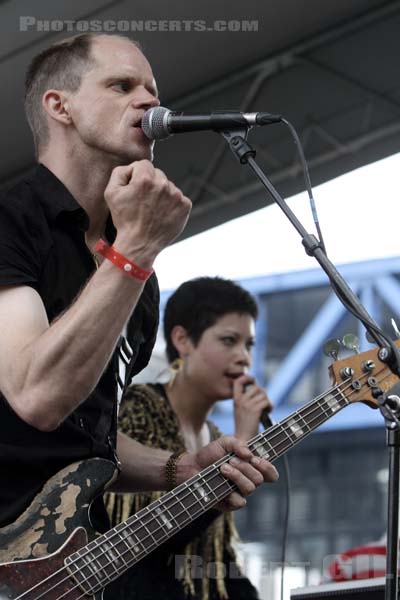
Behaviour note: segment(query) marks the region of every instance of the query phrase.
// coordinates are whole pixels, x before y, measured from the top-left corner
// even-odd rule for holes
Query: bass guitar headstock
[[[377,396],[391,389],[399,380],[399,379],[379,357],[378,353],[380,349],[376,348],[368,351],[347,357],[347,358],[335,361],[329,368],[333,384],[340,385],[342,392],[350,402],[363,402],[374,408],[378,408]],[[400,341],[395,341],[396,346],[400,347]]]

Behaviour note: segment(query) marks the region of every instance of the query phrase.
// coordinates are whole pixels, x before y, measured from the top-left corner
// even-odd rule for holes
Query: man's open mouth
[[[227,372],[229,373],[224,373],[225,376],[233,380],[238,378],[242,376],[244,374],[243,372],[237,373],[231,373]]]

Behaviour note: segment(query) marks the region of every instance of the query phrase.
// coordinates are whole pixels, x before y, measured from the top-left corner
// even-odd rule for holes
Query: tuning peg
[[[344,335],[342,341],[343,345],[348,349],[357,353],[357,355],[360,351],[360,342],[357,336],[353,334],[349,333]]]
[[[394,318],[391,318],[391,324],[397,338],[399,339],[400,337],[400,332],[397,325],[396,320],[395,322]]]
[[[340,348],[341,342],[337,339],[331,338],[324,343],[323,347],[323,351],[326,356],[331,357],[335,362],[338,358],[338,356]]]

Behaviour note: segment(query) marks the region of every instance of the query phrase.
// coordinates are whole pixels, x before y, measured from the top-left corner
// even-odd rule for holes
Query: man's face
[[[109,155],[118,164],[127,164],[135,160],[152,159],[153,143],[148,140],[140,128],[140,121],[146,109],[159,105],[156,85],[150,65],[138,48],[128,40],[104,36],[93,39],[92,54],[96,64],[83,77],[79,91],[70,97],[70,109],[74,127],[79,139],[85,146]]]

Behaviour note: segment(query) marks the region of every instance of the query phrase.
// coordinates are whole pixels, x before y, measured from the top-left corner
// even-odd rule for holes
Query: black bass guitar
[[[115,479],[115,468],[111,462],[101,459],[93,459],[73,464],[50,479],[25,512],[12,524],[0,529],[0,600],[75,600],[86,599],[101,600],[104,588],[111,582],[165,541],[228,495],[234,486],[220,474],[220,466],[232,456],[227,455],[106,533],[96,538],[88,516],[90,504]],[[330,370],[333,383],[331,388],[277,424],[250,440],[248,445],[252,452],[272,462],[349,404],[360,401],[376,408],[378,403],[374,398],[374,389],[378,387],[387,392],[399,380],[379,359],[376,349],[332,363]]]

